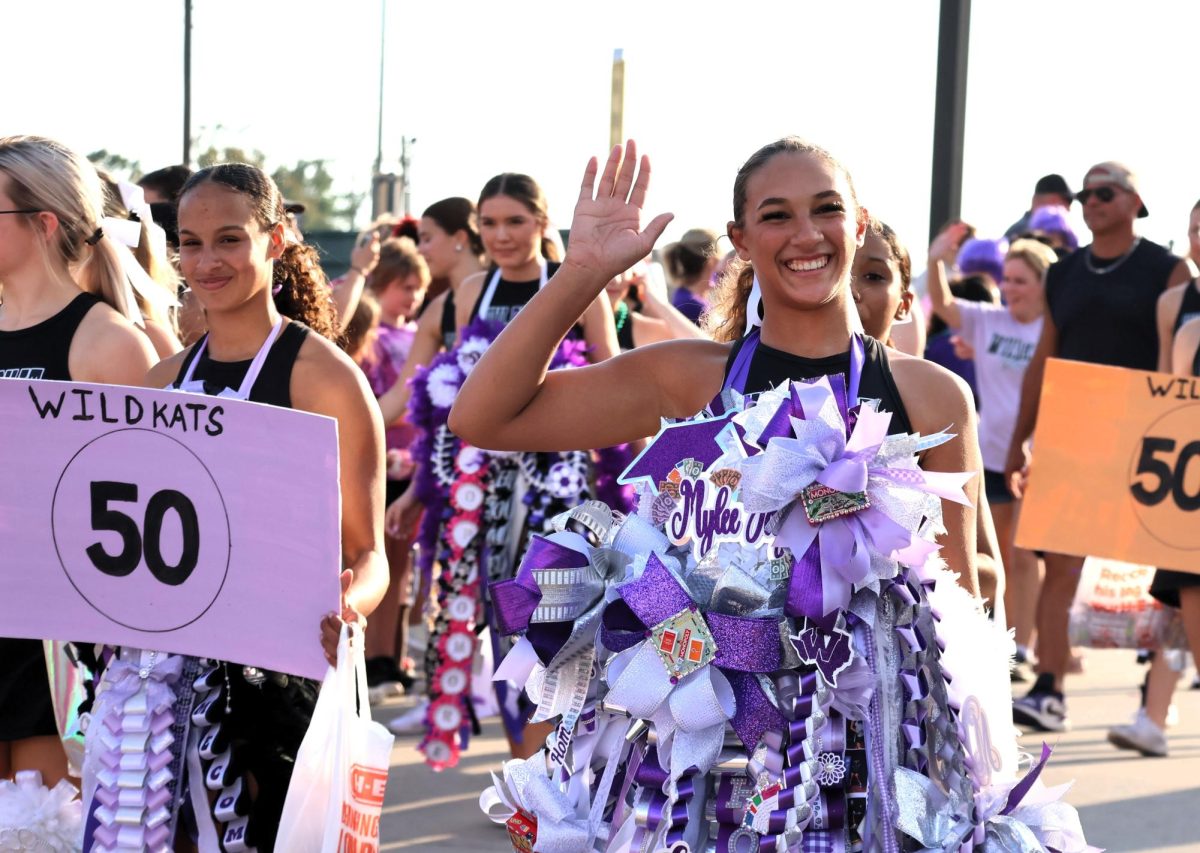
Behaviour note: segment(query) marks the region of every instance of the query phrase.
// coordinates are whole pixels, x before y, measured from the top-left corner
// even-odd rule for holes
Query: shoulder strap
[[[207,333],[195,342],[185,356],[181,364],[175,380],[171,383],[170,387],[179,388],[191,373],[193,364],[197,359],[203,350],[207,337]]]
[[[912,433],[913,429],[891,370],[886,346],[875,339],[864,335],[865,361],[862,374],[863,387],[859,390],[862,397],[877,397],[881,401],[883,409],[892,413],[892,422],[888,433]]]
[[[60,315],[64,331],[68,332],[68,338],[72,336],[88,312],[103,301],[99,296],[85,292],[81,292],[63,310]]]
[[[299,352],[310,331],[308,327],[296,321],[287,322],[270,349],[260,371],[249,391],[248,399],[280,405],[290,405],[290,379]]]
[[[300,322],[288,322],[267,356],[267,364],[274,368],[284,365],[290,366],[294,363],[305,340],[310,332],[309,328]]]
[[[451,290],[447,292],[446,297],[443,303],[440,327],[443,337],[451,336],[456,333],[456,311],[455,292]]]

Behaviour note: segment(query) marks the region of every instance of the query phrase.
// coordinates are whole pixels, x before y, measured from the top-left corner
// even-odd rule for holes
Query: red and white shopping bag
[[[361,631],[352,639],[345,625],[339,641],[337,667],[329,669],[322,685],[309,728],[300,747],[283,811],[275,849],[292,853],[374,853],[378,850],[380,821],[394,736],[370,717]]]

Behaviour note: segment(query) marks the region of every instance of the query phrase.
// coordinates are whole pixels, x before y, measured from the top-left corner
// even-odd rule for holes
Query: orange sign
[[[1200,378],[1189,378],[1053,359],[1046,364],[1028,489],[1016,539],[1022,547],[1060,553],[1100,557],[1200,573]]]

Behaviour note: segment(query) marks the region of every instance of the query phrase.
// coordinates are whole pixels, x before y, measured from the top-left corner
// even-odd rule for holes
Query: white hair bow
[[[115,217],[104,217],[101,225],[105,237],[109,238],[122,271],[125,285],[123,295],[126,317],[134,324],[144,328],[144,318],[138,306],[137,294],[158,313],[165,314],[168,309],[179,304],[174,294],[153,280],[131,252],[140,245],[141,227],[145,223],[153,251],[166,265],[166,239],[164,230],[152,221],[149,205],[145,201],[142,188],[126,182],[118,182],[123,204],[141,218],[141,222]]]

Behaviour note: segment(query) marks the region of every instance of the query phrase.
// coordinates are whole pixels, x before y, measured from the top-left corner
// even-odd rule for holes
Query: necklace
[[[627,304],[623,300],[617,304],[614,314],[615,316],[615,326],[617,331],[620,332],[628,321],[630,310]]]
[[[1084,257],[1086,267],[1092,273],[1096,275],[1105,275],[1114,271],[1122,265],[1136,250],[1140,244],[1141,236],[1135,238],[1127,251],[1114,261],[1103,267],[1098,267],[1094,262],[1094,254],[1091,247],[1089,246]]]

